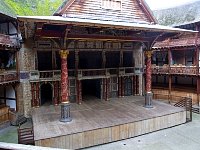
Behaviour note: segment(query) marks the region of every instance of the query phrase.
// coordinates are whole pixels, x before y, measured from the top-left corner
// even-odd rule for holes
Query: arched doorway
[[[129,78],[125,78],[124,83],[124,95],[127,96],[131,96],[132,94],[132,90],[133,92],[132,87],[132,80]]]
[[[49,83],[45,83],[41,85],[40,90],[41,88],[40,97],[41,101],[41,105],[48,105],[46,106],[51,105],[52,105],[52,96],[53,98],[52,93],[53,93],[52,89],[52,85]]]

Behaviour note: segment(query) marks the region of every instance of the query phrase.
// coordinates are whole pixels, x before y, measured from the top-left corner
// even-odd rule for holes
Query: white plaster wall
[[[6,97],[9,98],[17,98],[15,96],[15,92],[12,86],[8,86],[7,88],[6,86]],[[14,108],[16,111],[16,100],[8,100],[7,98],[6,103],[7,104],[5,105],[10,106],[10,108]]]

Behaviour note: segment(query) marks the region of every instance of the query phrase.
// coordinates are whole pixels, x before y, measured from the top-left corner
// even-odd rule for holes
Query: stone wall
[[[19,60],[20,78],[20,83],[18,87],[17,88],[18,107],[18,111],[22,113],[27,117],[30,117],[31,113],[31,101],[32,97],[31,90],[31,85],[29,81],[29,73],[31,70],[35,70],[35,52],[30,45],[28,46],[23,44],[21,50],[20,48],[19,56]]]

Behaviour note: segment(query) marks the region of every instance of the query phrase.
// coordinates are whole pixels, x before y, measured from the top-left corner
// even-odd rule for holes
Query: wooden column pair
[[[152,99],[153,95],[152,90],[152,74],[151,65],[151,61],[152,51],[145,51],[146,61],[146,87],[145,102],[145,106],[146,108],[150,108],[154,107],[152,105]]]
[[[119,98],[122,97],[124,97],[124,89],[125,91],[124,86],[125,83],[124,82],[124,77],[118,77],[118,82],[119,80],[118,87],[118,94]]]
[[[40,105],[40,95],[39,97],[40,83],[38,82],[32,82],[31,85],[32,100],[32,107],[39,107]]]
[[[59,92],[59,81],[55,81],[54,83],[53,81],[54,89],[54,95],[53,102],[54,100],[54,105],[58,105],[60,103]]]
[[[69,53],[70,52],[66,50],[62,50],[60,51],[61,61],[61,117],[60,121],[63,122],[70,122],[72,120],[70,112],[70,108],[69,93],[68,89],[69,85],[68,80],[68,75],[67,58]]]
[[[106,78],[102,79],[103,81],[103,99],[105,99],[105,101],[109,100],[110,90],[110,78]]]

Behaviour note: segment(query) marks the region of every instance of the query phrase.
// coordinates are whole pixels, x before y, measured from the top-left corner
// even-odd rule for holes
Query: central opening
[[[99,98],[100,100],[101,96],[101,79],[89,79],[87,80],[82,80],[82,95],[84,100],[91,99]]]
[[[41,87],[41,105],[46,106],[52,105],[52,87],[50,83],[44,83],[46,84],[42,84]]]

